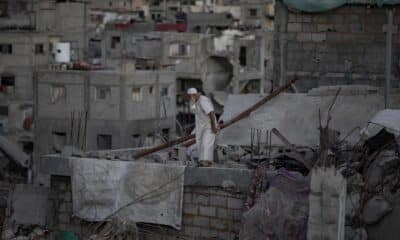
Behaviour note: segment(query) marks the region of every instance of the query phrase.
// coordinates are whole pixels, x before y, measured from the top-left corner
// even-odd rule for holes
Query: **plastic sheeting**
[[[380,126],[391,132],[396,135],[400,135],[400,110],[387,109],[379,112],[368,122],[374,124],[375,124]]]
[[[356,3],[360,3],[374,5],[382,6],[385,5],[389,5],[400,4],[400,0],[367,0],[363,1],[357,0],[283,0],[283,1],[288,7],[307,12],[321,12],[326,11],[337,8],[346,4]]]
[[[366,140],[371,137],[375,136],[379,133],[384,129],[389,132],[393,134],[397,138],[397,142],[400,143],[400,138],[399,140],[400,132],[400,110],[396,109],[386,109],[376,113],[368,122],[367,126],[362,129],[361,132],[361,136]]]
[[[184,176],[185,166],[169,164],[168,165],[151,163],[114,161],[93,159],[71,159],[72,171],[72,185],[73,215],[88,221],[105,221],[116,219],[124,222],[133,223],[140,222],[167,225],[180,230],[181,225]]]

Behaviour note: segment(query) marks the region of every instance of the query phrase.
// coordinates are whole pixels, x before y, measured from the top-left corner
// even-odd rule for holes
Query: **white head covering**
[[[190,88],[187,90],[187,94],[198,94],[198,92],[196,88]]]

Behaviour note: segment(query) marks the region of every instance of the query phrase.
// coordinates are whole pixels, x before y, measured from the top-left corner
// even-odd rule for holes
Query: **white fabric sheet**
[[[90,159],[71,159],[72,177],[73,211],[74,215],[82,219],[89,221],[106,221],[114,218],[133,223],[140,222],[167,225],[180,230],[181,225],[182,205],[185,167],[178,165],[135,162],[130,162]]]

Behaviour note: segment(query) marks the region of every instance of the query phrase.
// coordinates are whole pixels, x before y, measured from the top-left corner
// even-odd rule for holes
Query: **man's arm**
[[[219,128],[220,127],[216,126],[216,119],[214,111],[211,111],[208,115],[210,119],[211,123],[211,127],[214,134],[217,134],[219,130]]]

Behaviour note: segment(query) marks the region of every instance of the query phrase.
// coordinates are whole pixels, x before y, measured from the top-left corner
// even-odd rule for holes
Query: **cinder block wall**
[[[243,193],[234,193],[228,192],[221,188],[211,187],[185,186],[184,191],[183,216],[182,221],[182,229],[178,231],[166,228],[153,229],[154,231],[145,230],[141,232],[139,239],[144,240],[153,240],[158,239],[162,240],[179,239],[212,239],[231,240],[235,239],[239,232],[244,200],[246,195]],[[70,178],[66,177],[52,176],[51,183],[51,199],[54,204],[53,226],[52,229],[73,231],[79,236],[86,236],[93,230],[93,223],[84,222],[72,216],[72,199]]]
[[[243,207],[244,195],[239,193],[229,193],[220,188],[185,187],[183,210],[183,235],[189,237],[198,237],[198,239],[208,239],[212,238],[219,239],[235,239],[235,237],[239,232]]]
[[[384,82],[386,40],[387,8],[380,8],[375,6],[359,5],[347,5],[334,10],[320,13],[313,13],[295,12],[287,9],[285,4],[276,4],[276,19],[274,61],[275,86],[279,84],[279,80],[282,74],[284,81],[292,80],[296,74],[301,80],[295,84],[302,91],[306,91],[311,88],[326,85],[351,84],[369,84],[382,87]],[[400,10],[397,6],[394,16],[394,24],[398,31],[393,36],[393,51],[392,81],[394,86],[398,87],[399,78],[400,44],[400,14],[396,13]],[[281,57],[285,66],[286,71],[282,73],[281,64]],[[286,41],[280,40],[283,35]],[[280,51],[283,46],[284,52]]]

